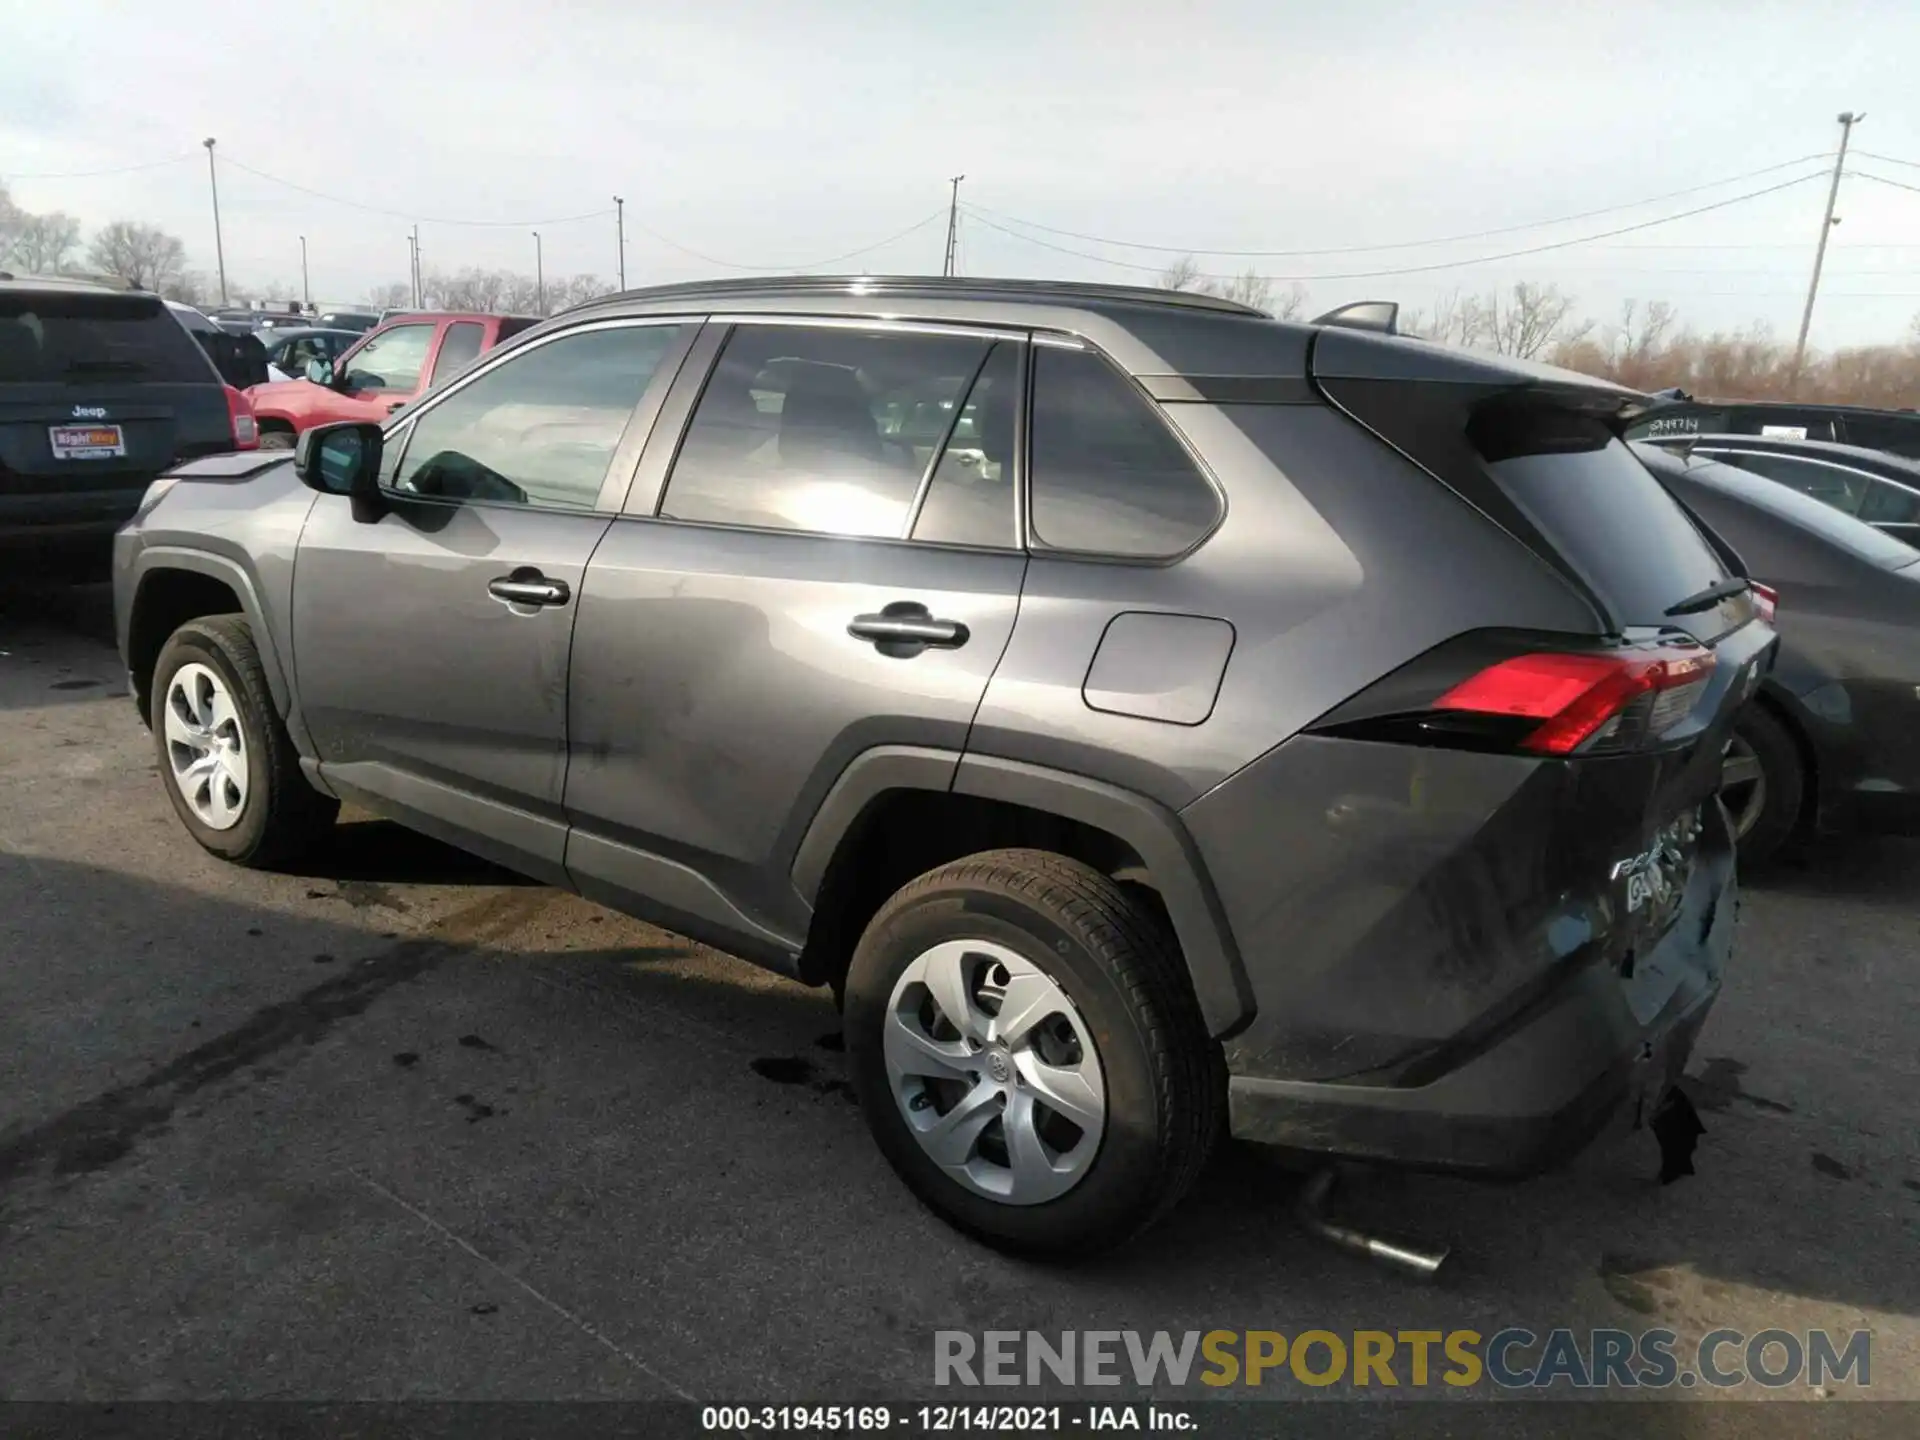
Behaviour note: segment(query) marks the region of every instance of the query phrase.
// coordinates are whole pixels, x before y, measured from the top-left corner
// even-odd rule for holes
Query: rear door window
[[[1732,428],[1734,433],[1749,434],[1776,438],[1832,441],[1835,437],[1833,418],[1827,413],[1768,407],[1756,407],[1732,411]]]
[[[1736,451],[1701,451],[1714,459],[1795,489],[1847,514],[1857,514],[1871,478],[1862,472],[1829,463],[1797,457]]]
[[[1187,550],[1209,533],[1222,515],[1220,496],[1138,386],[1094,352],[1036,345],[1031,418],[1030,522],[1034,544],[1052,549],[1129,558],[1171,558]]]
[[[216,377],[202,348],[157,297],[116,294],[18,294],[0,295],[0,383],[37,382],[63,383],[91,379],[141,382],[214,383]]]
[[[434,362],[432,383],[437,384],[459,373],[470,365],[480,354],[484,332],[481,323],[463,321],[449,324]]]
[[[1018,398],[1022,375],[1021,345],[1002,340],[995,344],[956,417],[948,409],[950,428],[945,432],[945,447],[929,481],[911,536],[916,541],[973,546],[1014,548],[1018,546],[1016,450]]]
[[[1912,458],[1920,458],[1920,413],[1906,418],[1874,415],[1859,416],[1849,414],[1842,421],[1844,443]]]
[[[1874,481],[1869,487],[1858,512],[1859,518],[1871,524],[1909,527],[1920,525],[1920,493],[1888,482]]]

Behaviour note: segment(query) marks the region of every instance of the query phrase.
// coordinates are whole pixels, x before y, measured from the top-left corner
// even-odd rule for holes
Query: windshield
[[[205,382],[212,380],[204,354],[180,322],[155,297],[81,293],[65,294],[24,294],[0,295],[0,382],[61,382],[119,376],[146,381]]]

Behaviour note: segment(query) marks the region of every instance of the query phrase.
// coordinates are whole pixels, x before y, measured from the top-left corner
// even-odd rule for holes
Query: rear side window
[[[159,382],[214,383],[215,377],[200,346],[158,298],[121,295],[0,294],[0,382],[68,382],[96,379]]]
[[[950,434],[929,482],[911,535],[914,540],[959,545],[1018,548],[1015,451],[1018,396],[1021,380],[1020,345],[997,341],[957,416],[952,416]]]
[[[1893,524],[1908,525],[1920,523],[1920,493],[1877,480],[1870,487],[1858,513],[1861,520],[1874,524]]]
[[[1732,411],[1732,428],[1734,433],[1749,434],[1776,438],[1832,441],[1835,437],[1833,420],[1830,414],[1761,407],[1747,410]]]
[[[447,328],[434,364],[432,383],[439,383],[467,368],[480,354],[484,328],[478,322],[455,322]]]
[[[1030,523],[1034,542],[1052,549],[1131,558],[1167,558],[1181,554],[1205,536],[1221,518],[1221,498],[1143,393],[1102,358],[1092,352],[1044,346],[1035,349],[1031,425]]]
[[[1893,417],[1847,415],[1842,421],[1845,443],[1913,458],[1920,458],[1920,414],[1904,419]]]
[[[1868,486],[1869,477],[1861,472],[1830,464],[1788,456],[1731,451],[1707,452],[1712,458],[1795,489],[1849,515],[1857,513]]]
[[[1596,420],[1553,410],[1495,409],[1475,415],[1468,433],[1500,487],[1622,623],[1635,626],[1667,623],[1666,608],[1728,577],[1722,562],[1683,511],[1635,455]]]
[[[837,535],[901,538],[952,416],[987,357],[989,341],[968,336],[777,325],[741,325],[730,336],[701,396],[668,481],[660,515],[672,519]]]

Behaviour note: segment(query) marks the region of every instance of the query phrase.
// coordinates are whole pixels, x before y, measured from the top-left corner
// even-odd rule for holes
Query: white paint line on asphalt
[[[682,1400],[694,1403],[697,1398],[619,1345],[588,1321],[572,1312],[519,1276],[501,1266],[444,1224],[358,1170],[348,1170],[348,1174],[437,1233],[443,1238],[518,1288],[530,1297]]]

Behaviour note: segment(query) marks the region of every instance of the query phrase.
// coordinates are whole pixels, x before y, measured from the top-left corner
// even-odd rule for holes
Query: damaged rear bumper
[[[1718,991],[1733,937],[1737,905],[1731,852],[1704,856],[1690,879],[1684,903],[1668,932],[1639,962],[1631,979],[1598,957],[1575,969],[1546,995],[1466,1050],[1444,1072],[1415,1084],[1318,1082],[1233,1074],[1228,1085],[1231,1132],[1239,1139],[1398,1167],[1472,1173],[1492,1178],[1523,1178],[1565,1163],[1606,1131],[1644,1126],[1683,1071]]]

